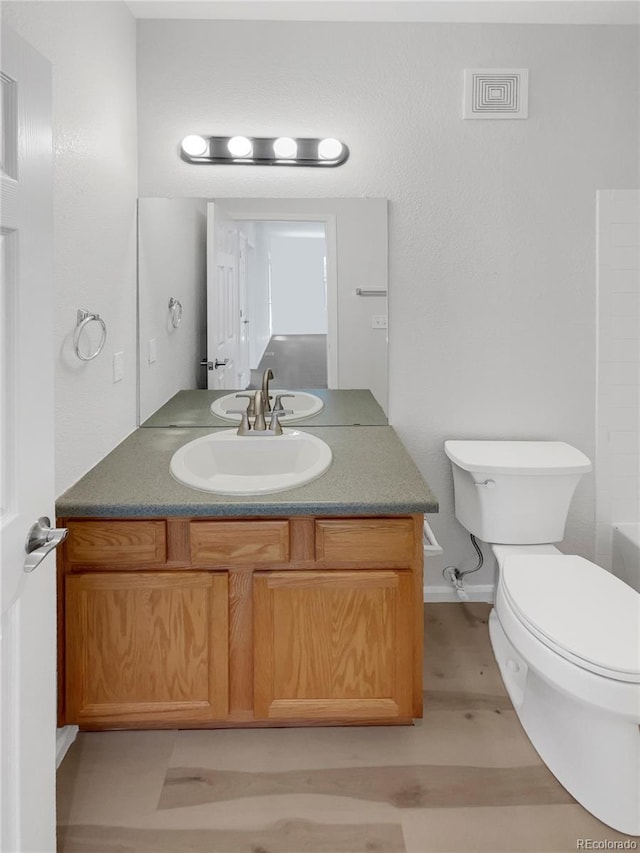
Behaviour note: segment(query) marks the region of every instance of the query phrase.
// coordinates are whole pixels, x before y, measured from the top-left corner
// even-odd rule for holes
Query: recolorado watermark
[[[598,840],[586,838],[578,838],[576,841],[576,850],[637,850],[639,841],[633,839],[619,840]]]

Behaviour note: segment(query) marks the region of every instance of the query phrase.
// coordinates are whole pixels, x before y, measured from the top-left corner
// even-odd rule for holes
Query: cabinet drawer
[[[66,524],[69,534],[64,546],[67,561],[71,564],[121,566],[129,564],[137,566],[148,564],[165,564],[167,559],[166,526],[165,521],[117,521],[109,520],[75,521],[69,520]]]
[[[315,554],[318,561],[389,563],[411,564],[414,557],[414,521],[410,518],[364,518],[360,519],[327,519],[315,520]]]
[[[289,562],[289,520],[255,521],[244,521],[195,521],[190,524],[190,537],[191,559],[193,565],[247,565]]]

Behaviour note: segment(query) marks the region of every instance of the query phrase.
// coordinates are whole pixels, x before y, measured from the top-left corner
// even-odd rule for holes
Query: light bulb
[[[341,154],[343,150],[343,145],[339,140],[332,138],[325,138],[320,141],[318,145],[318,155],[321,159],[328,160],[333,160],[338,158]]]
[[[252,153],[253,146],[252,145],[251,140],[243,136],[235,136],[228,140],[227,146],[230,153],[233,157],[249,157]]]
[[[294,139],[286,137],[282,137],[275,140],[273,144],[273,148],[276,158],[283,159],[292,159],[296,157],[297,153],[297,143]]]
[[[208,143],[202,136],[196,135],[190,135],[183,138],[181,145],[182,149],[187,155],[194,156],[201,156],[205,154],[208,147]]]

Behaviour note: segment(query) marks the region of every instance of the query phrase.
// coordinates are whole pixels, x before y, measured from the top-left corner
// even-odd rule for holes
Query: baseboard
[[[70,747],[75,740],[79,730],[79,726],[71,725],[56,729],[56,769],[59,767],[67,752]]]
[[[461,600],[452,586],[448,585],[432,585],[424,587],[423,596],[425,602],[458,602]],[[494,603],[495,589],[492,584],[484,584],[482,585],[465,585],[464,589],[467,594],[469,601]]]

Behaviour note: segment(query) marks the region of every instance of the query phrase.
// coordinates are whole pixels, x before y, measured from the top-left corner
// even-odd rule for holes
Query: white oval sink
[[[195,489],[218,494],[241,495],[252,495],[279,492],[305,484],[321,476],[332,462],[332,452],[328,445],[316,436],[288,428],[279,436],[263,436],[257,435],[241,436],[233,429],[212,433],[192,441],[177,450],[170,461],[170,472],[176,481]]]
[[[292,410],[292,414],[282,415],[279,419],[281,424],[289,422],[296,422],[311,417],[323,409],[324,403],[318,396],[302,391],[287,391],[270,389],[269,395],[273,404],[277,394],[290,394],[294,396],[283,398],[282,405],[287,410]],[[223,419],[240,422],[241,415],[232,413],[233,410],[246,409],[250,401],[245,397],[238,397],[237,394],[251,394],[256,392],[246,391],[244,392],[237,392],[217,398],[210,407],[211,413]]]

